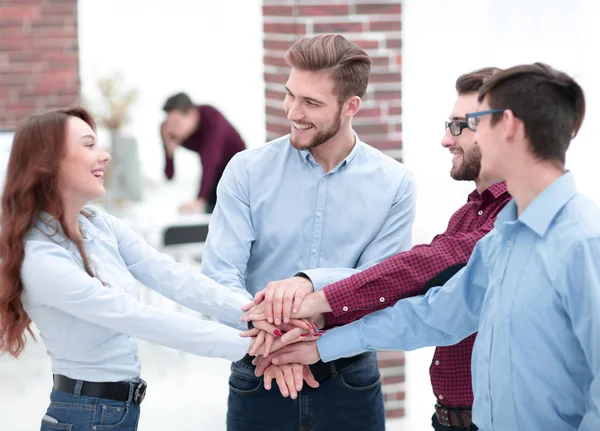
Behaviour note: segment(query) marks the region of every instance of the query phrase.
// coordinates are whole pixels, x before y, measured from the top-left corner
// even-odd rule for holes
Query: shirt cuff
[[[219,319],[235,326],[240,329],[246,330],[248,329],[248,325],[240,320],[244,313],[242,307],[253,301],[247,298],[243,295],[232,292],[231,298],[227,302],[227,311],[220,316],[219,315]]]
[[[338,318],[349,312],[356,311],[355,306],[358,298],[356,298],[353,291],[350,286],[345,285],[345,280],[328,285],[322,290],[334,316]]]
[[[329,362],[344,357],[351,357],[367,351],[362,342],[360,322],[355,322],[341,327],[330,329],[317,340],[316,344],[322,361]]]
[[[303,276],[307,278],[312,282],[313,286],[315,292],[321,290],[326,286],[346,277],[346,275],[342,275],[341,277],[330,268],[317,268],[303,271],[297,273],[296,276]]]
[[[211,357],[226,359],[232,361],[237,361],[243,358],[249,349],[251,344],[251,338],[247,337],[240,337],[240,332],[237,330],[224,325],[223,325],[219,333],[220,340],[212,351]]]

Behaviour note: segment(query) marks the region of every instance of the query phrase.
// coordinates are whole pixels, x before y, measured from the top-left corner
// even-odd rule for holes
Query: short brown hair
[[[333,78],[339,102],[342,103],[352,96],[363,97],[366,91],[371,67],[371,60],[364,50],[341,35],[337,34],[324,34],[312,37],[306,37],[295,42],[288,50],[285,55],[285,60],[289,66],[297,69],[316,72],[329,72]]]
[[[163,106],[163,112],[169,113],[176,110],[186,113],[195,108],[195,106],[191,99],[186,93],[180,92],[169,97],[165,102]]]
[[[478,92],[483,85],[484,81],[502,69],[494,67],[484,67],[461,75],[456,81],[455,87],[459,95],[462,95],[470,93]]]
[[[536,63],[512,67],[496,74],[486,81],[479,91],[479,102],[486,98],[491,109],[510,109],[516,117],[523,121],[526,135],[529,140],[534,155],[542,160],[553,160],[564,164],[567,150],[571,141],[579,131],[585,115],[585,99],[583,91],[579,84],[567,74],[542,63]],[[491,124],[495,124],[502,118],[502,113],[492,115]]]

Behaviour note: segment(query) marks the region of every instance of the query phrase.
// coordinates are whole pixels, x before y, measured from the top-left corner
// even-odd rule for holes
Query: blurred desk
[[[182,190],[175,185],[169,184],[162,187],[157,187],[151,191],[147,190],[145,199],[140,202],[125,202],[121,205],[109,205],[105,208],[109,213],[117,217],[160,252],[167,254],[178,262],[192,266],[200,266],[210,219],[210,214],[200,214],[180,215],[177,211],[179,204],[183,201]],[[163,297],[145,286],[142,290],[142,301],[147,304],[170,308],[179,311],[184,310],[181,306]],[[191,314],[198,316],[195,312]]]
[[[178,236],[178,244],[174,243],[167,238],[168,246],[196,243],[198,245],[204,242],[210,219],[210,214],[198,214],[182,215],[177,212],[179,205],[186,200],[187,191],[176,183],[168,183],[163,185],[150,185],[145,188],[144,199],[140,202],[133,202],[127,201],[120,205],[109,205],[105,207],[107,211],[120,219],[146,240],[152,246],[162,251],[165,246],[165,232],[170,228],[180,229],[198,227],[199,230],[204,230],[204,238],[190,229],[189,241],[184,237]]]

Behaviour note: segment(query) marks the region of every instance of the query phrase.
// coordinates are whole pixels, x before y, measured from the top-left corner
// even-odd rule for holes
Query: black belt
[[[345,368],[368,358],[373,353],[367,352],[353,357],[343,358],[326,363],[320,360],[314,364],[309,366],[310,369],[315,379],[320,383],[331,378],[337,373]],[[253,369],[256,368],[252,364],[253,356],[246,355],[241,361],[242,365]]]
[[[455,427],[459,427],[469,429],[473,423],[472,422],[472,410],[468,408],[464,409],[449,408],[445,407],[438,403],[436,403],[435,408],[436,414],[438,421],[441,425]]]
[[[147,385],[145,381],[137,382],[92,382],[84,381],[82,385],[80,393],[86,396],[96,397],[109,399],[117,401],[127,402],[129,400],[130,388],[130,384],[134,385],[133,401],[139,406],[145,397]],[[74,393],[77,381],[62,375],[54,374],[53,379],[54,383],[52,387],[56,390],[65,392]]]

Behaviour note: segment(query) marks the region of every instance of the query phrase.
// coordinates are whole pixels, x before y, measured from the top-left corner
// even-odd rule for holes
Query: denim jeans
[[[264,390],[263,380],[254,376],[254,368],[240,361],[233,364],[229,383],[230,389],[228,402],[227,431],[328,431],[332,430],[357,431],[381,431],[385,429],[385,418],[381,386],[381,379],[375,354],[370,352],[360,360],[338,370],[332,377],[321,382],[319,389],[312,389],[305,384],[297,399],[283,398],[274,380],[271,391]]]
[[[137,431],[140,409],[132,400],[133,394],[133,384],[129,396],[129,400],[125,402],[95,397],[85,396],[77,393],[82,389],[77,384],[74,393],[52,390],[50,397],[50,403],[41,425],[41,431],[54,431],[58,430],[69,431]]]

